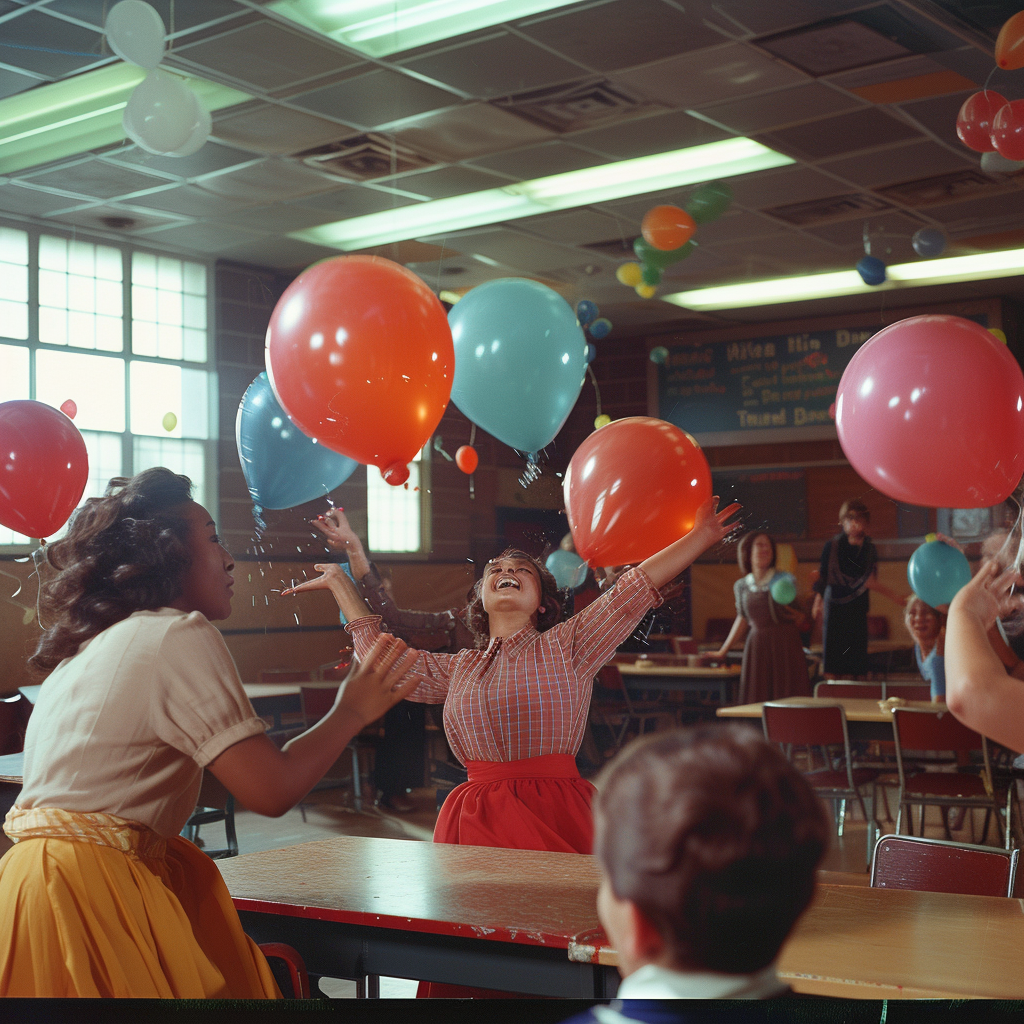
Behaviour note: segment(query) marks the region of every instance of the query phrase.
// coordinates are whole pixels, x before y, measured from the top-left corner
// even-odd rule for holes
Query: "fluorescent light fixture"
[[[0,173],[11,173],[126,139],[122,124],[122,112],[133,90],[147,74],[145,69],[121,61],[68,79],[34,88],[0,100]],[[219,110],[250,100],[250,95],[203,79],[185,78],[190,87],[210,111]]]
[[[578,0],[274,0],[267,8],[324,36],[373,57],[383,57],[391,54],[567,5]]]
[[[637,158],[457,196],[338,221],[295,232],[290,237],[346,251],[523,218],[557,210],[567,209],[791,164],[794,160],[746,138],[734,138],[691,148]]]
[[[855,270],[851,270],[709,287],[662,296],[665,301],[692,310],[714,310],[749,307],[855,294],[867,294],[918,286],[1000,278],[1024,273],[1024,248],[951,257],[893,265],[887,268],[887,281],[881,286],[867,286]]]

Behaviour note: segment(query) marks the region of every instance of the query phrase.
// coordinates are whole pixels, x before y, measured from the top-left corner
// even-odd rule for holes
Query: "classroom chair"
[[[762,711],[762,723],[766,740],[779,745],[791,761],[798,766],[816,793],[824,799],[832,801],[838,836],[843,835],[847,800],[857,800],[867,825],[866,863],[870,862],[875,832],[878,827],[876,815],[878,769],[855,767],[852,758],[845,712],[841,705],[819,705],[765,702]],[[823,752],[825,765],[822,769],[815,768],[815,749]],[[806,755],[807,765],[800,765],[796,756],[802,752]],[[870,792],[870,814],[864,800],[865,790]]]
[[[591,709],[595,725],[604,726],[610,736],[612,752],[616,752],[622,748],[627,737],[675,725],[675,716],[666,703],[657,700],[640,701],[632,699],[619,668],[610,663],[599,670],[594,682]]]
[[[206,855],[215,860],[237,856],[239,851],[235,826],[235,803],[234,798],[217,778],[208,771],[204,771],[200,791],[195,810],[187,821],[180,834],[189,841],[199,845],[199,831],[202,826],[223,822],[225,831],[225,846],[221,848],[210,848],[204,845],[199,846]]]
[[[870,886],[987,896],[1012,897],[1019,851],[910,836],[884,835],[876,843],[872,860]]]
[[[900,835],[904,812],[913,836],[912,803],[920,806],[920,828],[923,836],[926,805],[943,807],[943,822],[947,839],[951,839],[946,811],[948,807],[983,808],[986,812],[981,844],[985,842],[992,813],[1002,836],[1001,814],[1003,793],[997,794],[993,782],[988,741],[985,737],[959,722],[949,711],[898,707],[892,712],[900,790],[896,832]],[[945,752],[948,771],[916,771],[911,752]],[[970,754],[981,751],[981,766],[966,765]]]
[[[259,943],[259,948],[266,958],[284,998],[288,999],[303,998],[311,998],[311,989],[308,973],[303,959],[296,949],[289,945],[277,942]]]

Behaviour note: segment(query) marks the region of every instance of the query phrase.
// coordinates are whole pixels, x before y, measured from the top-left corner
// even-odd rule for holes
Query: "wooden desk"
[[[772,703],[795,704],[807,704],[823,706],[841,704],[845,710],[851,742],[882,740],[893,741],[892,714],[881,710],[877,700],[865,698],[834,698],[788,697]],[[723,718],[761,719],[763,703],[755,703],[718,708],[716,714]],[[903,706],[946,711],[945,703],[926,701],[906,701]]]
[[[567,950],[576,937],[598,928],[595,904],[600,872],[591,856],[511,850],[360,837],[344,837],[244,855],[218,863],[246,930],[257,942],[284,941],[299,950],[311,974],[356,979],[382,975],[473,985],[534,995],[598,998],[611,996],[618,984],[617,973],[596,963],[572,961]]]
[[[1020,970],[1020,950],[1024,944],[1024,900],[873,888],[819,883],[816,899],[797,924],[779,959],[779,975],[798,992],[818,995],[872,999],[917,998],[1024,998],[1024,975]],[[617,965],[617,955],[599,930],[570,945],[570,956],[611,967]]]
[[[691,666],[687,664],[668,664],[664,662],[639,659],[631,662],[617,660],[613,662],[622,674],[629,689],[660,690],[679,692],[696,692],[717,691],[719,703],[726,704],[731,698],[731,684],[740,676],[740,666],[715,667],[703,666]]]

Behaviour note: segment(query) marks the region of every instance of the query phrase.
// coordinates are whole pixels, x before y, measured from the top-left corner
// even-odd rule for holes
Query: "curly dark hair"
[[[804,778],[777,749],[748,727],[739,725],[703,725],[649,735],[633,741],[602,770],[594,803],[595,825],[594,853],[618,898],[632,901],[660,933],[671,961],[691,969],[733,974],[750,974],[770,964],[815,892],[816,870],[828,847],[831,827],[824,807]]]
[[[183,506],[191,500],[191,480],[159,466],[144,471],[131,478],[112,478],[104,497],[88,499],[72,516],[67,535],[46,549],[46,561],[57,574],[41,585],[41,600],[45,618],[51,620],[28,663],[40,672],[48,672],[65,658],[74,654],[81,644],[136,611],[157,609],[178,598],[190,560],[188,549],[189,524],[183,513]]]
[[[753,543],[758,536],[765,536],[770,543],[772,551],[771,567],[775,567],[777,555],[776,542],[769,534],[762,530],[755,530],[749,532],[742,537],[737,547],[737,557],[740,571],[745,574],[752,572],[752,564],[751,560]]]
[[[501,559],[514,559],[529,562],[538,570],[541,586],[541,605],[545,611],[539,613],[536,627],[539,632],[543,632],[551,628],[562,620],[564,609],[564,599],[552,573],[539,560],[519,549],[508,548],[486,564]],[[486,646],[490,637],[488,616],[483,607],[482,589],[484,581],[483,576],[474,586],[470,593],[470,600],[466,613],[467,624],[475,636],[478,649]]]

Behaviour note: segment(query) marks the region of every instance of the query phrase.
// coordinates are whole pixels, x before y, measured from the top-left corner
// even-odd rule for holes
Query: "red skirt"
[[[506,762],[467,761],[469,779],[450,793],[444,802],[434,830],[433,842],[558,852],[590,853],[593,845],[593,824],[591,801],[596,789],[592,784],[580,777],[574,758],[566,754],[554,754]],[[523,998],[522,993],[508,993],[440,983],[422,982],[418,991],[419,997],[476,998]]]

